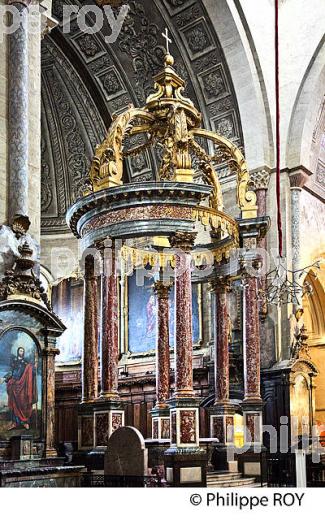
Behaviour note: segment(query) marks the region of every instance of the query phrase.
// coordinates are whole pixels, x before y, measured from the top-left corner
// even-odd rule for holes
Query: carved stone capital
[[[186,252],[190,252],[193,248],[196,236],[196,233],[181,232],[177,232],[176,234],[171,237],[170,238],[170,243],[173,248],[177,248],[182,250]]]
[[[262,169],[250,173],[250,179],[252,183],[252,186],[255,191],[260,190],[267,190],[269,185],[270,178],[270,174],[268,170],[266,169]]]
[[[156,281],[154,285],[154,291],[157,295],[158,299],[168,299],[170,290],[172,286],[171,282],[167,284],[162,281]]]
[[[303,187],[308,179],[309,175],[307,172],[302,169],[298,169],[289,173],[289,177],[290,187],[293,188],[303,188]]]

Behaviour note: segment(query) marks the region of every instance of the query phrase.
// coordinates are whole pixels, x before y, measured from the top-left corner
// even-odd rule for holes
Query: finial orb
[[[165,55],[165,65],[168,66],[172,66],[174,64],[174,60],[173,56],[168,53],[168,54]]]

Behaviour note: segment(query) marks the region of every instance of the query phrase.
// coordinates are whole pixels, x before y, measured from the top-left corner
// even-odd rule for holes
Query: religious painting
[[[153,286],[154,282],[153,278],[145,278],[143,285],[138,286],[136,282],[136,274],[128,278],[127,304],[128,306],[128,346],[128,350],[132,353],[142,353],[154,350],[156,346],[157,334],[157,298],[153,291]],[[192,313],[193,319],[192,323],[193,331],[193,345],[199,344],[202,335],[201,296],[201,286],[198,284],[192,284]],[[171,289],[169,299],[169,307],[170,311],[169,320],[169,328],[170,346],[174,348],[175,316],[175,292]]]
[[[56,359],[56,364],[75,364],[80,362],[82,354],[83,344],[83,289],[83,284],[82,280],[78,280],[71,278],[63,280],[57,285],[52,288],[52,303],[54,312],[59,316],[67,328],[60,338],[56,342],[60,352]]]
[[[18,329],[11,329],[4,332],[0,337],[0,438],[5,440],[15,435],[19,435],[27,432],[35,437],[40,436],[41,420],[42,372],[42,364],[37,344],[31,336],[25,331]]]

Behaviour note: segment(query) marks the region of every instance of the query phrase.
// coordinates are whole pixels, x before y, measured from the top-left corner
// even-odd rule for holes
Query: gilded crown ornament
[[[162,35],[166,41],[166,51],[163,70],[154,77],[154,91],[147,99],[144,107],[138,108],[131,105],[126,111],[114,117],[113,121],[103,142],[97,146],[90,170],[88,186],[83,195],[118,186],[123,185],[123,160],[127,157],[139,155],[151,146],[158,146],[161,150],[161,159],[157,174],[157,181],[170,181],[178,183],[194,183],[196,178],[192,165],[194,156],[198,161],[202,180],[213,188],[209,200],[209,206],[214,211],[223,213],[223,202],[222,193],[215,165],[227,162],[229,169],[237,175],[237,202],[240,209],[242,218],[253,218],[257,217],[256,194],[249,190],[249,175],[246,162],[239,148],[226,138],[214,132],[201,128],[202,117],[192,101],[184,96],[185,82],[174,69],[174,59],[170,52],[169,46],[172,42],[166,29]],[[203,139],[214,144],[214,155],[209,155],[200,144]],[[142,144],[134,147],[128,147],[128,138],[142,135]]]

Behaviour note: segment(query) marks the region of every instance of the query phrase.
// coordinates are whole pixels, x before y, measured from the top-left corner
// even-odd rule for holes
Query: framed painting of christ
[[[0,439],[6,440],[15,435],[26,433],[31,434],[36,438],[40,436],[41,424],[42,373],[42,364],[40,356],[40,351],[35,339],[27,331],[17,328],[13,328],[3,332],[0,337]]]
[[[153,291],[154,278],[144,278],[144,284],[137,285],[135,275],[127,278],[125,296],[126,303],[125,340],[125,350],[135,354],[148,353],[153,353],[156,347],[157,331],[157,298]],[[202,340],[202,313],[201,284],[192,284],[192,317],[193,345],[198,346]],[[175,294],[172,288],[169,298],[169,327],[170,347],[174,348],[175,318]]]

